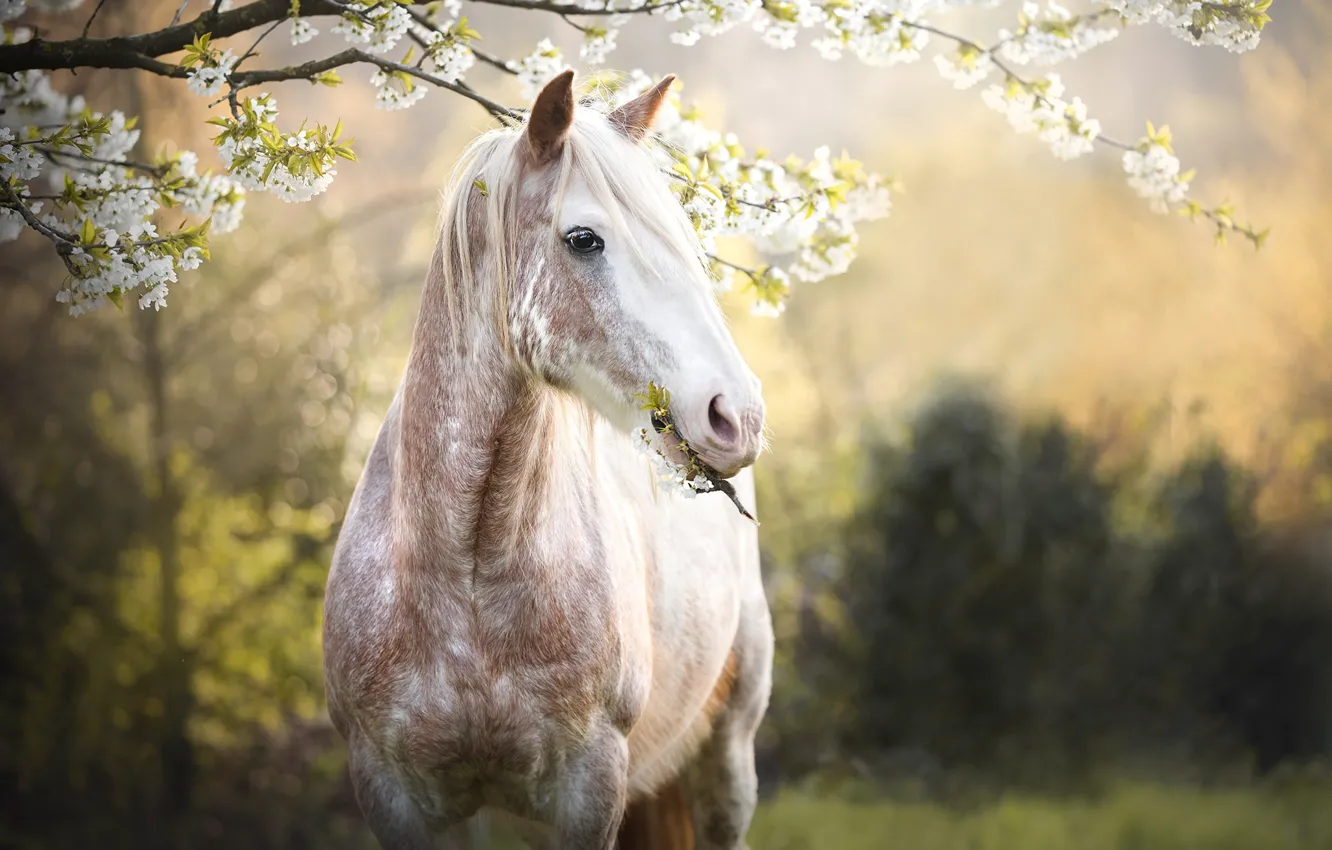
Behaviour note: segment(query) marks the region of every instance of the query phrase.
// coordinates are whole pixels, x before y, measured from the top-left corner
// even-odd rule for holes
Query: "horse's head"
[[[647,425],[647,415],[633,397],[654,381],[671,391],[671,408],[679,431],[706,463],[726,477],[753,463],[761,450],[764,413],[760,384],[739,353],[715,297],[704,266],[701,244],[685,213],[668,189],[667,177],[642,141],[672,82],[671,77],[607,115],[574,102],[571,70],[550,81],[538,96],[512,151],[510,220],[518,233],[504,241],[511,245],[505,312],[514,352],[538,377],[579,394],[595,409],[625,429]]]

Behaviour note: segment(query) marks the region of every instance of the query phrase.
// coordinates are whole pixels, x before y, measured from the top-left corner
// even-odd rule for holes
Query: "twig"
[[[82,37],[86,38],[95,19],[103,6],[106,2],[106,0],[99,0],[94,10],[88,19],[82,31]]]
[[[229,78],[236,91],[265,83],[302,79],[308,80],[318,74],[340,67],[353,64],[372,64],[384,70],[403,73],[464,96],[481,105],[497,117],[521,121],[522,113],[490,100],[464,84],[450,82],[422,70],[374,55],[359,49],[350,48],[328,57],[285,68],[259,70],[234,74]]]
[[[548,0],[473,0],[473,2],[512,8],[549,12],[561,15],[594,16],[630,14],[649,14],[682,4],[686,0],[669,0],[659,3],[646,2],[637,6],[621,9],[611,8],[609,3],[601,8],[584,8],[572,3],[549,2]]]
[[[31,70],[58,70],[84,67],[107,68],[148,68],[143,59],[158,57],[185,49],[198,35],[208,32],[216,42],[287,17],[290,12],[290,0],[254,0],[230,11],[218,12],[218,4],[192,20],[152,32],[113,38],[80,38],[53,42],[38,38],[17,44],[0,45],[0,74]],[[333,15],[337,8],[326,0],[303,0],[302,16]]]
[[[728,496],[740,514],[758,526],[759,522],[740,500],[734,486],[727,480],[721,477],[718,472],[701,459],[697,453],[680,434],[675,424],[671,411],[667,408],[652,409],[650,420],[654,429],[663,439],[672,438],[679,440],[679,448],[689,458],[691,466],[695,467],[711,485],[711,489],[696,491],[701,493],[720,492]]]
[[[736,263],[725,259],[715,254],[706,255],[713,261],[719,264],[748,275],[752,279],[757,279],[762,275],[759,271]]]
[[[475,56],[483,62],[505,73],[512,75],[517,75],[518,71],[511,67],[509,63],[492,54],[469,45],[469,48]]]
[[[3,193],[5,199],[18,213],[31,228],[55,243],[58,254],[71,275],[78,276],[78,270],[69,257],[74,239],[51,228],[39,220],[23,202],[21,198],[14,190],[7,180],[0,180],[0,189]]]
[[[186,8],[192,0],[182,0],[174,15],[169,26],[173,26],[177,25]]]
[[[233,71],[238,68],[247,59],[253,55],[260,43],[280,25],[286,19],[278,19],[271,24],[267,29],[263,31],[247,50],[242,54],[233,67]]]
[[[516,75],[517,71],[510,67],[509,63],[496,56],[469,44],[468,49],[481,61],[511,75]],[[418,25],[432,32],[442,33],[442,31],[423,14],[409,6],[403,7]],[[418,45],[428,50],[428,44],[418,34],[411,32],[410,34]]]
[[[941,29],[932,25],[906,20],[901,20],[901,26],[930,33],[989,56],[995,67],[1008,78],[1016,82],[1046,106],[1053,106],[1050,101],[1034,88],[1033,84],[1015,72],[1010,67],[995,56],[999,48],[1010,39],[1003,40],[988,48],[973,40]],[[1127,151],[1137,149],[1133,146],[1099,133],[1093,140],[1114,147]],[[1102,13],[1097,13],[1089,17],[1098,18]]]
[[[565,23],[582,33],[586,34],[588,32],[588,28],[570,19],[569,13],[561,13],[559,16]]]
[[[39,151],[49,158],[64,158],[128,168],[138,170],[159,178],[163,176],[166,168],[135,161],[119,161],[96,157],[80,153],[74,154],[52,148],[40,147]]]

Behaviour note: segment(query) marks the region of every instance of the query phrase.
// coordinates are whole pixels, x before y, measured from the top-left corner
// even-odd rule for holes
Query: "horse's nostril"
[[[718,444],[722,447],[731,447],[737,442],[739,435],[738,427],[723,397],[719,395],[713,398],[709,406],[709,426]]]

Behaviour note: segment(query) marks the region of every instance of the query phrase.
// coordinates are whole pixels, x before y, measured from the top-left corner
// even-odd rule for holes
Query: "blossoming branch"
[[[486,97],[467,80],[477,64],[517,77],[528,99],[568,63],[548,38],[523,57],[506,58],[484,51],[458,0],[419,3],[399,0],[185,0],[162,29],[105,40],[86,36],[101,5],[77,0],[0,0],[0,242],[31,229],[50,241],[69,274],[56,297],[77,314],[132,295],[144,309],[165,307],[170,285],[208,258],[208,237],[240,226],[247,193],[263,191],[294,204],[328,191],[342,163],[355,161],[354,147],[338,123],[281,121],[278,100],[261,87],[291,79],[338,87],[350,66],[366,66],[377,107],[409,109],[434,89],[469,99],[503,122],[519,121],[523,112]],[[1208,205],[1189,195],[1194,175],[1183,170],[1164,126],[1130,143],[1108,136],[1079,97],[1067,97],[1058,73],[1025,71],[1071,61],[1135,26],[1161,26],[1191,44],[1244,52],[1257,46],[1271,0],[1104,0],[1079,13],[1051,2],[1022,2],[1014,24],[986,42],[939,28],[931,19],[961,6],[999,6],[1003,0],[467,0],[542,14],[579,32],[581,62],[602,67],[615,51],[619,31],[636,18],[657,19],[682,46],[748,26],[777,50],[794,48],[802,37],[828,61],[850,56],[875,67],[914,63],[930,52],[943,79],[962,89],[980,86],[983,103],[1004,114],[1015,132],[1036,135],[1060,158],[1071,159],[1104,147],[1118,152],[1130,187],[1160,213],[1175,211],[1213,223],[1218,239],[1237,232],[1260,246],[1267,234],[1239,221],[1230,204]],[[710,129],[676,91],[658,118],[660,164],[708,250],[718,287],[745,286],[759,314],[780,314],[792,286],[843,273],[856,256],[859,224],[889,214],[889,184],[851,159],[821,148],[808,158],[774,159],[762,150],[747,151],[734,135]],[[98,112],[53,87],[50,72],[78,68],[125,69],[176,79],[215,108],[217,169],[202,168],[196,152],[136,156],[139,140],[134,119],[117,110]],[[278,30],[293,44],[335,45],[315,59],[289,68],[257,67],[257,47]],[[45,41],[24,24],[28,10],[69,13],[90,6],[80,38]],[[645,90],[650,77],[638,69],[619,76],[602,75],[598,94],[615,106]],[[719,254],[715,241],[723,236],[748,239],[764,262],[749,267]],[[163,208],[186,214],[194,223],[159,231]]]

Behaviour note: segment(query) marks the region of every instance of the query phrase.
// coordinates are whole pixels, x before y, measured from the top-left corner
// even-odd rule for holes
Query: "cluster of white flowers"
[[[171,255],[152,250],[158,235],[152,223],[142,222],[123,237],[112,230],[102,231],[100,244],[94,250],[106,250],[107,258],[99,260],[84,246],[74,248],[70,257],[72,264],[82,272],[73,279],[70,286],[57,293],[56,301],[69,304],[70,315],[77,316],[102,306],[109,300],[142,287],[147,290],[139,301],[141,309],[150,306],[157,310],[166,305],[169,284],[177,281],[177,271],[196,268],[202,259],[199,249],[188,250],[177,262]]]
[[[1087,117],[1085,104],[1077,97],[1068,102],[1062,99],[1064,88],[1058,74],[1047,74],[1044,80],[1034,83],[1026,83],[1010,78],[1006,84],[991,86],[982,93],[983,101],[992,108],[1006,115],[1012,127],[1020,133],[1035,133],[1048,144],[1055,155],[1062,159],[1073,159],[1090,152],[1100,133],[1099,121]]]
[[[617,36],[619,31],[617,24],[622,24],[621,16],[613,16],[608,26],[592,26],[585,28],[583,41],[580,47],[580,57],[590,65],[599,65],[604,64],[609,53],[615,49]]]
[[[928,41],[927,16],[968,5],[997,6],[998,0],[717,0],[688,0],[665,8],[664,18],[682,24],[671,40],[688,47],[704,36],[716,36],[749,21],[774,48],[792,47],[800,30],[824,31],[810,44],[825,57],[834,60],[849,52],[869,64],[884,65],[915,61]],[[1108,8],[1132,24],[1156,21],[1196,44],[1219,44],[1236,51],[1250,50],[1257,42],[1270,0],[1108,0]],[[1052,1],[1043,11],[1035,3],[1025,3],[1019,31],[1000,33],[999,43],[1004,57],[1016,63],[1051,63],[1074,57],[1118,35],[1116,28],[1097,26],[1104,14],[1076,15]],[[596,8],[609,8],[604,4],[591,2]]]
[[[348,0],[347,5],[349,9],[333,27],[332,31],[341,35],[351,44],[363,45],[369,53],[384,53],[394,48],[411,27],[412,19],[407,9],[393,2],[382,3],[377,0]]]
[[[996,66],[989,51],[982,51],[968,45],[962,45],[954,55],[938,54],[934,57],[936,66],[943,78],[953,83],[955,88],[961,90],[971,88],[989,76]]]
[[[370,84],[376,88],[376,107],[388,110],[398,110],[408,108],[425,96],[426,88],[415,81],[406,73],[381,70],[375,70],[370,79]]]
[[[75,316],[136,290],[147,290],[139,299],[142,306],[160,307],[179,272],[197,267],[207,252],[204,229],[197,227],[159,234],[149,220],[165,202],[201,219],[211,218],[211,232],[225,232],[238,226],[244,194],[229,178],[196,172],[197,157],[189,150],[148,165],[128,162],[141,134],[119,110],[106,115],[89,111],[80,97],[70,98],[56,90],[45,72],[28,71],[0,77],[0,98],[7,107],[0,115],[0,177],[12,195],[0,210],[0,242],[16,239],[26,225],[25,211],[56,244],[72,274],[57,297]],[[35,185],[43,183],[56,192],[50,204],[33,199]],[[3,30],[4,40],[20,44],[31,36],[25,29]]]
[[[521,84],[524,98],[529,101],[533,100],[547,82],[567,67],[561,51],[547,38],[540,41],[532,53],[515,63],[510,63],[510,67],[516,74]]]
[[[13,132],[8,128],[0,127],[0,168],[6,177],[28,180],[40,174],[42,159],[33,147],[17,144]]]
[[[290,134],[279,132],[273,120],[279,115],[276,103],[270,94],[264,93],[245,101],[241,118],[231,122],[219,139],[218,152],[233,178],[245,188],[270,192],[285,202],[304,202],[326,191],[336,175],[335,163],[338,157],[336,130],[331,138],[322,127]]]
[[[237,60],[232,51],[229,49],[220,54],[217,58],[198,63],[187,75],[187,88],[200,96],[214,97],[221,92],[222,87],[226,82]]]
[[[727,236],[747,238],[772,263],[759,270],[742,272],[755,296],[754,311],[765,316],[780,313],[793,278],[812,283],[845,271],[856,254],[858,223],[885,217],[892,207],[889,191],[880,179],[863,171],[858,163],[844,157],[834,159],[827,147],[819,148],[806,163],[792,157],[781,163],[762,155],[748,155],[734,134],[722,134],[705,126],[694,111],[682,112],[679,97],[672,92],[659,109],[653,127],[673,177],[672,185],[708,253],[714,253],[716,238]],[[634,71],[611,96],[611,106],[619,105],[646,90],[653,82],[643,71]],[[719,290],[730,289],[735,283],[736,267],[717,262],[713,267]]]
[[[198,155],[189,150],[178,153],[174,163],[174,170],[182,179],[182,184],[171,189],[170,198],[187,214],[211,221],[210,232],[220,234],[230,233],[238,228],[242,220],[245,203],[245,188],[229,175],[205,172],[201,174],[197,171]]]
[[[414,33],[426,46],[426,56],[422,66],[424,70],[448,82],[459,82],[476,61],[476,56],[469,46],[469,42],[480,35],[470,29],[465,18],[456,17],[444,24],[435,23],[430,27],[417,26]]]
[[[1172,153],[1167,145],[1155,140],[1147,140],[1135,150],[1126,151],[1123,156],[1123,166],[1128,178],[1129,185],[1142,197],[1148,200],[1152,210],[1160,214],[1168,213],[1173,205],[1183,203],[1187,197],[1190,175],[1181,173],[1180,160]]]
[[[696,43],[702,35],[717,36],[739,24],[753,19],[763,7],[761,0],[687,0],[667,8],[664,13],[665,20],[676,22],[684,22],[685,28],[671,36],[672,41],[687,46]]]
[[[652,462],[655,484],[664,492],[678,493],[688,498],[692,498],[700,492],[706,492],[714,489],[711,481],[702,475],[692,474],[686,466],[670,460],[658,445],[660,437],[647,428],[641,428],[636,432],[638,439],[635,444]]]
[[[1139,24],[1151,21],[1169,29],[1180,38],[1196,45],[1217,45],[1236,53],[1248,52],[1258,45],[1262,28],[1268,19],[1266,12],[1270,6],[1271,0],[1161,0],[1108,0],[1107,5],[1122,16],[1128,23]]]
[[[1051,65],[1071,60],[1102,44],[1109,42],[1119,35],[1119,30],[1111,27],[1097,26],[1100,16],[1077,16],[1061,5],[1051,0],[1043,11],[1035,2],[1023,3],[1018,32],[1000,30],[998,54],[1002,60],[1019,65]]]

